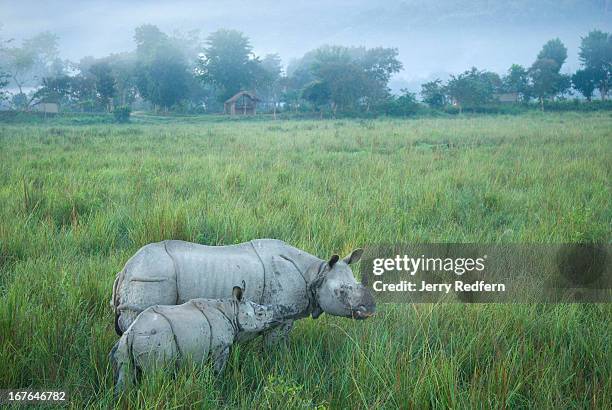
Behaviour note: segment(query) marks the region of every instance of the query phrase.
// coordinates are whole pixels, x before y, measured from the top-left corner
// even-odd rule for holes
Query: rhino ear
[[[243,289],[238,286],[234,286],[236,287],[233,287],[232,295],[234,299],[238,300],[236,301],[241,301],[243,296]]]
[[[358,262],[361,258],[363,254],[363,250],[362,248],[358,248],[354,250],[351,253],[342,260],[349,265]]]
[[[334,253],[328,262],[328,264],[331,268],[332,267],[337,263],[339,259],[339,255],[335,254]]]

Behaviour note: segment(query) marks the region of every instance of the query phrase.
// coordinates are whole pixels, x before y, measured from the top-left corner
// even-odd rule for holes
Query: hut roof
[[[514,92],[511,92],[507,93],[503,93],[495,94],[494,97],[498,99],[501,102],[514,102],[518,100],[518,93]]]
[[[241,91],[236,94],[224,102],[228,104],[232,103],[238,100],[241,96],[245,95],[251,99],[257,102],[261,101],[252,93],[247,91]]]

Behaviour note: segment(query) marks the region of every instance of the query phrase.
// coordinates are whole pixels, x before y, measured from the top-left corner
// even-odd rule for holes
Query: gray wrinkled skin
[[[234,297],[230,299],[194,299],[180,305],[168,306],[151,306],[141,313],[117,342],[110,354],[116,378],[116,390],[118,394],[133,378],[128,377],[130,368],[135,376],[159,366],[170,366],[174,368],[190,360],[196,363],[203,363],[210,360],[216,373],[221,373],[226,365],[231,346],[239,339],[239,335],[263,331],[278,323],[286,316],[287,312],[284,307],[269,305],[260,305],[242,298],[242,289],[236,286],[233,291]]]
[[[117,333],[121,335],[130,325],[141,311],[153,305],[178,305],[195,298],[221,298],[229,294],[235,284],[244,282],[246,286],[246,298],[265,304],[285,305],[292,312],[283,324],[266,333],[266,344],[270,345],[279,340],[286,340],[293,320],[309,316],[316,318],[324,312],[334,315],[359,319],[364,319],[374,314],[375,304],[370,292],[361,284],[357,282],[349,266],[360,259],[363,250],[359,249],[342,259],[335,255],[327,262],[278,240],[260,239],[236,245],[224,246],[208,246],[172,240],[149,244],[140,249],[117,275],[113,288],[112,306],[115,312]]]

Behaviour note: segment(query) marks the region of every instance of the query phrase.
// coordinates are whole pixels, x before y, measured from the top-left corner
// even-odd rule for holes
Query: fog
[[[395,90],[404,87],[415,90],[425,80],[463,71],[472,66],[502,73],[513,63],[530,65],[544,42],[558,36],[568,48],[568,60],[562,71],[570,72],[579,67],[577,56],[580,37],[595,28],[609,31],[612,26],[611,0],[503,1],[461,1],[391,0],[383,2],[358,0],[322,1],[318,0],[285,2],[267,1],[140,1],[2,1],[0,7],[1,37],[20,40],[47,29],[59,35],[62,57],[77,61],[84,56],[100,57],[115,52],[134,50],[133,28],[146,23],[154,24],[167,33],[197,29],[204,35],[220,28],[238,29],[250,37],[256,55],[279,52],[284,64],[323,44],[397,47],[405,69],[395,76],[390,85]]]

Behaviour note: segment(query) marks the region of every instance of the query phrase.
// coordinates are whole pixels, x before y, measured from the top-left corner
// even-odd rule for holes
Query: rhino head
[[[312,312],[313,319],[317,317],[323,312],[336,316],[349,317],[356,319],[365,319],[375,314],[376,305],[373,297],[369,290],[362,284],[357,282],[349,265],[358,262],[363,253],[363,249],[357,249],[341,260],[338,255],[333,255],[329,261],[317,267],[316,278],[313,282],[313,288],[319,308]]]
[[[261,332],[281,322],[282,318],[281,312],[272,305],[261,305],[243,298],[244,289],[238,286],[234,286],[232,293],[233,301],[235,305],[236,321],[241,332]]]

